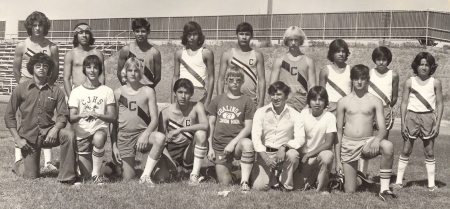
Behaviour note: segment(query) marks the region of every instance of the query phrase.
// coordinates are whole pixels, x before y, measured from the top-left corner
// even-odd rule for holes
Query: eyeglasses
[[[33,66],[36,68],[41,68],[48,69],[49,67],[49,65],[40,63],[38,63]]]

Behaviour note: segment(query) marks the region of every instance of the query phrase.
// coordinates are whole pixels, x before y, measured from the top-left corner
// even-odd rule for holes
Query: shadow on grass
[[[423,187],[427,187],[428,185],[428,180],[426,179],[424,180],[410,181],[406,183],[407,184],[403,187],[419,186]],[[440,188],[446,186],[446,183],[439,181],[436,180],[435,183],[436,186]]]

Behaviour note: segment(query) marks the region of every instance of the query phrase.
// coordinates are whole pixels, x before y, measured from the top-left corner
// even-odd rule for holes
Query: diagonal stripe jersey
[[[371,82],[390,100],[392,97],[392,79],[393,75],[392,74],[392,70],[388,70],[386,73],[382,74],[378,73],[379,72],[375,69],[373,67],[370,71],[370,82]],[[368,90],[369,92],[373,94],[379,98],[383,101],[383,105],[386,106],[387,104],[383,97],[375,91],[373,87],[369,85]]]
[[[144,63],[144,70],[141,74],[143,75],[141,79],[141,83],[145,85],[149,85],[154,84],[155,78],[155,73],[153,68],[152,70],[153,62],[153,56],[151,52],[151,48],[145,52],[142,52],[135,42],[131,42],[129,46],[130,48],[127,58],[135,57]]]
[[[176,109],[174,105],[172,105],[164,109],[164,113],[163,113],[168,119],[166,126],[167,128],[166,135],[169,131],[174,130],[183,127],[198,124],[198,119],[196,114],[192,107],[194,107],[196,103],[191,102],[191,104],[190,104],[192,108],[191,112],[186,116],[183,115],[181,111]],[[175,139],[168,143],[180,144],[189,143],[194,139],[194,134],[190,132],[181,132]]]
[[[21,76],[28,77],[26,78],[30,78],[34,77],[27,71],[27,65],[30,59],[34,54],[39,53],[44,53],[48,55],[49,56],[51,56],[50,46],[54,44],[53,43],[46,39],[45,40],[43,45],[40,45],[31,41],[30,38],[28,38],[24,40],[24,41],[26,48],[22,56],[21,71]]]
[[[229,64],[236,66],[240,68],[244,71],[244,82],[241,87],[241,92],[252,99],[255,99],[257,96],[257,71],[256,67],[257,61],[254,49],[248,52],[243,52],[237,53],[235,49],[233,48],[231,49],[232,53],[232,57],[233,56]]]
[[[121,93],[118,99],[118,107],[119,111],[118,118],[118,122],[119,132],[135,133],[144,131],[148,126],[151,120],[149,113],[149,105],[148,107],[149,98],[145,95],[147,95],[146,91],[150,91],[150,87],[142,86],[136,94],[132,95],[128,93],[121,87]]]
[[[180,78],[184,78],[188,79],[193,83],[195,87],[198,87],[205,88],[205,84],[207,69],[207,67],[203,60],[203,47],[196,51],[198,52],[194,56],[190,56],[187,52],[185,48],[183,49],[181,57],[180,74]]]
[[[282,81],[288,85],[291,89],[292,94],[298,93],[302,94],[306,94],[308,90],[308,78],[304,68],[307,67],[302,55],[302,57],[296,61],[291,60],[288,55],[289,54],[286,54],[283,59],[280,72],[279,80]]]
[[[431,77],[426,81],[421,84],[418,83],[417,80],[421,80],[416,76],[410,77],[411,81],[411,88],[409,96],[409,100],[408,104],[407,109],[416,112],[427,112],[433,110],[435,110],[436,101],[436,97],[434,87],[434,79],[435,78]]]

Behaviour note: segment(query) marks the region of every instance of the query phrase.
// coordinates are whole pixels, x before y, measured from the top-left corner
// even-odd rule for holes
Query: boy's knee
[[[153,132],[152,135],[152,137],[154,137],[155,144],[158,145],[164,145],[165,143],[165,135],[159,132]]]
[[[286,152],[286,156],[289,160],[290,162],[295,163],[299,161],[299,155],[298,151],[294,149],[291,149]]]
[[[319,155],[322,164],[329,165],[333,163],[333,152],[329,150],[325,150],[321,152],[320,151]]]
[[[65,141],[69,142],[69,143],[74,141],[76,139],[75,132],[72,130],[61,129],[59,134],[60,136],[60,140],[62,144]]]
[[[195,139],[197,144],[204,144],[206,141],[207,137],[207,133],[204,131],[200,130],[195,132],[194,137]]]
[[[249,138],[245,138],[241,140],[240,143],[240,144],[242,148],[242,150],[251,151],[255,150],[254,149],[253,147],[253,143]]]
[[[93,143],[95,147],[99,149],[103,148],[106,142],[107,134],[103,131],[98,131],[94,134],[93,139]]]
[[[392,142],[387,140],[382,140],[380,143],[380,148],[383,154],[392,155],[394,151]]]
[[[430,150],[431,151],[425,151],[424,155],[425,153],[425,158],[428,159],[434,159],[435,158],[434,155],[434,151]]]

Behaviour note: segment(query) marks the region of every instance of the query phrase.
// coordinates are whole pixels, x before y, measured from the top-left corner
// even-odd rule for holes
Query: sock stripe
[[[194,149],[194,156],[195,158],[204,159],[205,155],[206,157],[207,151],[207,147],[200,146],[196,145]]]
[[[253,164],[255,159],[255,156],[253,151],[249,152],[242,152],[241,161],[242,163],[249,164]]]
[[[95,149],[92,153],[93,156],[98,157],[103,157],[105,153],[105,150],[101,151],[102,152],[97,152]]]
[[[406,163],[410,162],[409,161],[409,158],[403,158],[401,155],[399,158],[399,161]]]
[[[392,169],[380,169],[380,178],[383,179],[390,179],[390,178],[392,174]]]
[[[195,148],[196,149],[198,149],[204,151],[202,150],[206,151],[207,149],[207,147],[204,147],[196,145]]]
[[[430,165],[435,165],[435,159],[425,159],[425,164]]]

